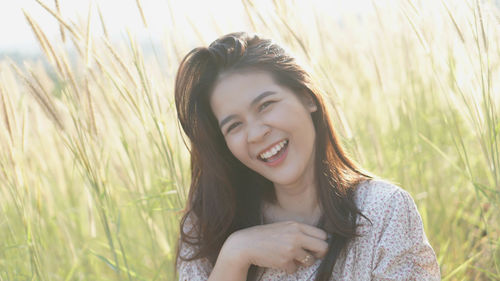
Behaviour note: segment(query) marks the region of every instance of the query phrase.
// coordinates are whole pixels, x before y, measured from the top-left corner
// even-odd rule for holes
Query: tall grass
[[[193,21],[188,29],[166,30],[166,42],[147,53],[132,34],[120,42],[110,42],[105,21],[112,21],[97,7],[90,8],[84,23],[77,24],[60,13],[59,5],[35,0],[60,23],[60,38],[49,38],[34,14],[24,13],[47,63],[27,60],[22,66],[7,60],[0,63],[0,280],[174,280],[173,269],[179,212],[184,206],[189,185],[189,157],[176,121],[173,103],[173,80],[181,56],[205,40],[205,31],[196,28],[201,24]],[[444,280],[500,280],[500,163],[499,142],[500,13],[490,2],[431,0],[396,2],[372,1],[373,11],[358,15],[340,10],[341,18],[328,16],[334,11],[320,3],[310,6],[301,2],[275,1],[270,8],[265,2],[243,0],[241,4],[246,16],[247,28],[273,38],[287,46],[308,66],[335,109],[336,125],[348,150],[361,165],[381,176],[397,182],[412,194],[419,208],[427,235],[437,255]],[[234,26],[221,25],[216,19],[210,32],[221,34],[234,31]],[[138,14],[147,29],[148,15],[137,0]],[[91,24],[103,27],[102,36],[93,34]],[[94,12],[99,14],[99,23],[90,21]],[[183,14],[171,21],[178,27]]]

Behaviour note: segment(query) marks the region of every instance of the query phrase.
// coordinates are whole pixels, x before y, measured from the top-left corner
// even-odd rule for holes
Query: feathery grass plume
[[[26,18],[41,46],[48,60],[55,64],[59,74],[62,76],[60,77],[65,77],[65,72],[64,72],[60,62],[52,45],[48,39],[47,38],[45,34],[40,28],[36,22],[25,12],[23,11]]]
[[[465,43],[465,39],[462,32],[455,19],[455,17],[448,6],[448,5],[445,0],[441,0],[441,2],[445,8],[448,15],[453,23],[454,26],[456,31],[457,32],[462,43]]]
[[[111,46],[110,42],[106,39],[103,40],[103,41],[108,50],[119,65],[125,73],[127,77],[126,77],[128,81],[132,82],[135,87],[139,86],[138,85],[138,82],[137,82],[129,69],[125,64],[123,60],[118,54],[115,49]]]
[[[54,107],[52,102],[51,102],[49,97],[42,86],[38,82],[39,82],[33,72],[31,72],[32,78],[38,83],[35,85],[15,64],[11,64],[11,66],[15,71],[20,78],[24,80],[24,81],[31,91],[30,92],[35,98],[35,99],[39,104],[47,115],[55,124],[60,130],[64,131],[64,125],[59,115]]]
[[[92,134],[96,137],[98,133],[96,123],[94,110],[93,101],[89,87],[88,74],[90,66],[91,60],[90,62],[92,49],[91,24],[91,20],[92,2],[90,2],[89,5],[87,19],[87,23],[85,41],[85,52],[84,63],[85,67],[84,76],[84,86],[88,113],[90,117],[89,121]]]
[[[46,39],[46,37],[42,36],[42,32],[39,27],[32,19],[27,13],[27,12],[23,10],[24,15],[36,38],[42,48],[42,50],[50,61],[54,59],[53,58],[52,54],[49,50],[49,48],[47,45],[48,41],[44,39]]]
[[[7,195],[4,200],[8,200],[10,209],[3,207],[3,213],[5,211],[8,219],[10,214],[12,219],[7,220],[11,233],[15,230],[20,230],[12,238],[19,241],[14,247],[23,247],[24,264],[30,268],[32,277],[39,280],[47,280],[46,272],[43,270],[44,265],[41,258],[43,251],[40,246],[40,238],[38,228],[38,224],[40,220],[39,213],[31,203],[34,201],[33,194],[28,176],[25,170],[28,168],[27,162],[19,151],[20,147],[19,143],[13,142],[10,148],[4,152],[0,153],[0,161],[2,189]],[[13,246],[6,243],[13,241],[10,239],[6,240],[2,239],[5,244],[4,249],[8,249]],[[17,225],[8,222],[17,221]],[[15,207],[15,213],[12,212],[12,207]],[[28,264],[25,259],[29,259]],[[14,206],[10,205],[12,202]]]
[[[153,141],[160,151],[161,158],[166,167],[173,168],[173,170],[169,169],[171,178],[177,179],[178,174],[175,170],[175,166],[172,155],[174,151],[167,136],[164,135],[158,115],[161,109],[155,107],[155,105],[159,104],[155,98],[154,92],[151,88],[149,76],[146,72],[147,70],[144,63],[144,58],[142,57],[142,53],[137,45],[136,41],[130,36],[130,44],[132,52],[134,55],[134,64],[141,80],[142,91],[145,97],[144,100],[146,102],[147,108],[146,113],[150,116],[160,140],[159,143],[154,140]]]
[[[261,13],[255,5],[253,1],[251,0],[242,0],[243,5],[244,3],[245,11],[250,21],[255,32],[261,28],[257,27],[257,23],[254,19],[254,13],[258,18],[261,24],[262,24],[266,30],[272,30],[272,27],[268,25],[267,20],[263,17]]]
[[[172,100],[175,72],[182,57],[209,34],[233,31],[236,25],[282,42],[303,61],[310,64],[312,77],[335,109],[333,120],[347,149],[367,169],[396,182],[411,193],[419,210],[427,236],[436,253],[444,280],[495,280],[500,278],[500,202],[498,142],[500,94],[498,81],[500,57],[497,52],[500,45],[499,12],[492,2],[476,1],[421,0],[416,2],[371,1],[361,13],[343,10],[332,1],[317,1],[309,4],[244,0],[240,2],[242,18],[221,22],[219,14],[208,14],[214,23],[183,15],[173,1],[167,1],[169,22],[162,40],[164,47],[149,51],[133,32],[115,42],[105,5],[96,8],[104,35],[100,38],[87,11],[82,12],[83,24],[77,26],[65,13],[64,2],[35,0],[56,22],[56,27],[77,51],[71,52],[41,24],[36,14],[25,12],[25,17],[49,65],[46,70],[33,62],[0,69],[0,147],[0,217],[0,269],[0,279],[67,280],[173,280],[174,246],[178,238],[178,211],[184,206],[189,185],[189,143],[184,145]],[[142,2],[136,2],[141,24],[152,30],[155,22]],[[166,67],[160,68],[158,52],[166,56]],[[57,126],[57,117],[65,127]]]
[[[99,68],[107,79],[109,79],[112,84],[122,98],[124,98],[125,102],[129,104],[131,109],[135,112],[137,116],[142,116],[141,111],[139,107],[138,102],[132,95],[127,84],[119,77],[113,75],[113,71],[117,68],[110,69],[102,62],[100,58],[95,56],[94,58]],[[103,87],[103,98],[107,99],[107,103],[109,107],[119,113],[119,119],[126,123],[127,117],[122,109],[123,105],[118,103],[115,99],[114,101],[109,100]]]
[[[130,49],[132,53],[132,57],[135,68],[140,80],[140,84],[138,84],[139,88],[143,94],[145,94],[146,99],[143,100],[150,102],[147,104],[151,107],[152,103],[151,102],[151,93],[149,79],[147,79],[147,75],[145,72],[144,64],[143,62],[144,60],[142,56],[142,52],[137,42],[129,30],[127,32]]]
[[[63,26],[74,36],[76,40],[81,40],[81,36],[79,32],[73,28],[64,20],[62,18],[59,14],[52,9],[50,8],[44,3],[40,0],[35,0],[38,4],[48,12]]]
[[[148,26],[144,12],[142,8],[141,2],[140,0],[136,0],[136,4],[141,16],[141,19],[146,29],[147,27],[148,29]]]
[[[102,15],[102,12],[99,4],[98,3],[96,4],[100,21],[102,30],[105,38],[107,39],[105,40],[109,40],[109,36],[106,25],[104,19]]]
[[[83,56],[83,52],[82,48],[84,47],[80,46],[81,42],[78,41],[74,36],[70,36],[70,39],[73,44],[78,55],[79,56]]]
[[[168,60],[174,62],[177,61],[181,61],[183,57],[183,54],[176,42],[180,40],[174,40],[177,31],[179,30],[174,11],[172,7],[172,3],[171,1],[167,1],[167,5],[170,17],[169,16],[172,26],[172,30],[174,31],[170,33],[167,39],[165,45],[173,50],[174,56],[170,57],[172,59]]]
[[[250,8],[251,2],[248,0],[243,0],[241,1],[245,10],[245,13],[250,23],[251,29],[254,31],[258,30],[255,23],[251,13]]]
[[[90,68],[90,54],[92,51],[92,45],[91,28],[91,24],[92,6],[92,2],[89,2],[89,5],[87,17],[87,22],[85,36],[85,51],[84,64],[86,68]]]
[[[294,30],[287,21],[288,14],[287,5],[287,4],[280,1],[273,1],[273,6],[274,4],[275,9],[283,11],[279,12],[277,16],[281,24],[285,27],[288,32],[300,46],[301,50],[306,57],[309,62],[311,59],[308,49],[308,47],[306,47],[306,43],[304,41]]]
[[[430,54],[430,50],[428,44],[426,40],[422,34],[420,30],[416,25],[415,23],[409,15],[405,8],[403,7],[401,7],[401,11],[402,13],[410,24],[411,27],[418,39],[420,43],[425,51],[426,54]],[[412,4],[411,6],[411,1],[408,1],[408,2],[412,8],[413,7],[416,11],[416,9]]]
[[[96,122],[95,114],[94,109],[93,100],[89,86],[89,82],[88,77],[85,77],[84,83],[86,98],[87,96],[86,102],[88,109],[87,108],[90,119],[89,117],[90,120],[88,121],[90,125],[89,124],[91,134],[95,137],[99,136],[98,135],[98,130]]]
[[[118,69],[112,60],[110,63],[112,67],[106,66],[104,61],[98,56],[94,54],[94,58],[99,68],[103,73],[107,79],[111,82],[114,87],[118,92],[130,106],[138,117],[143,121],[142,111],[139,104],[140,100],[136,97],[134,97],[133,93],[134,89],[139,88],[138,83],[132,80],[132,75],[121,59],[116,53],[113,48],[109,44],[108,50],[112,53],[112,57],[116,59],[122,69],[125,71],[126,77],[120,77],[120,75],[115,75],[118,73]],[[118,113],[123,111],[119,109],[120,104],[112,103],[108,103],[112,107],[116,108]],[[106,40],[103,41],[107,44],[109,43]],[[133,82],[131,86],[128,82]],[[127,118],[120,118],[126,120]],[[124,117],[126,116],[120,115]]]
[[[13,129],[11,124],[12,122],[10,117],[9,119],[9,110],[12,114],[12,108],[8,109],[6,104],[9,103],[10,106],[10,102],[6,102],[5,100],[9,97],[5,94],[4,93],[5,91],[2,83],[0,83],[0,100],[2,108],[3,117],[5,126],[9,135],[9,139],[10,141],[9,146],[11,147],[14,142],[14,136]]]
[[[78,120],[76,115],[72,117],[76,130],[76,135],[69,137],[66,141],[67,146],[71,150],[81,169],[81,174],[87,182],[96,208],[111,252],[113,256],[114,267],[117,278],[121,276],[121,269],[115,244],[115,240],[121,239],[113,233],[111,224],[115,220],[108,212],[112,206],[110,197],[105,178],[102,174],[102,167],[103,159],[99,159],[95,150],[98,148],[96,142],[86,133],[85,126],[82,126],[82,120]]]
[[[9,134],[10,142],[7,150],[11,155],[11,161],[13,158],[12,154],[14,153],[13,147],[16,145],[20,152],[24,153],[25,146],[24,129],[24,119],[17,116],[18,112],[18,109],[23,103],[16,100],[21,87],[18,87],[18,81],[15,75],[9,65],[14,62],[10,59],[6,59],[6,62],[0,64],[0,93],[2,96],[2,101],[4,113],[4,118]],[[20,114],[25,114],[27,110],[25,110]]]
[[[66,41],[64,28],[62,24],[60,22],[59,27],[60,33],[62,41],[63,42],[65,42]],[[59,0],[54,0],[56,8],[57,13],[60,17],[61,14],[59,2]]]
[[[66,78],[69,82],[72,88],[73,92],[71,97],[72,99],[77,101],[77,106],[81,106],[82,100],[81,102],[80,88],[76,81],[74,72],[72,70],[68,61],[66,54],[62,51],[60,54],[60,59],[62,60],[62,64],[63,72],[64,73]],[[69,93],[65,91],[64,93],[70,94],[72,93]]]

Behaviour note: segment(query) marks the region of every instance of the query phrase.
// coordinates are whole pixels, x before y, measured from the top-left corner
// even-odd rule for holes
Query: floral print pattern
[[[440,280],[440,271],[434,250],[429,243],[423,228],[422,220],[414,201],[409,193],[396,185],[382,180],[369,180],[358,185],[355,194],[355,202],[362,213],[372,221],[372,226],[364,217],[358,216],[357,221],[358,225],[357,232],[362,235],[353,239],[337,260],[330,280]],[[314,280],[314,276],[322,260],[318,260],[311,266],[307,267],[301,266],[294,274],[288,274],[283,270],[271,268],[259,268],[258,275],[262,281],[290,280]],[[178,261],[179,280],[200,281],[207,280],[213,266],[205,259],[200,259],[189,262]],[[194,250],[190,246],[181,244],[180,252],[182,256],[189,256]]]

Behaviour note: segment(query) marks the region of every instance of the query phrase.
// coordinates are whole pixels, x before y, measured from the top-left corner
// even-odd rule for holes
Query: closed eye
[[[236,128],[240,123],[241,125],[241,122],[235,122],[230,125],[229,126],[226,131],[226,133],[229,133],[232,129]]]
[[[275,102],[276,101],[271,100],[269,101],[267,101],[263,103],[259,106],[259,111],[261,111],[267,107],[271,104]]]

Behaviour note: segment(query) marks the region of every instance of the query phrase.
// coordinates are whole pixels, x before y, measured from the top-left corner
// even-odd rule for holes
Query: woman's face
[[[253,71],[248,72],[228,74],[221,77],[216,84],[211,96],[210,103],[213,112],[219,123],[220,128],[229,149],[235,157],[245,165],[271,181],[276,185],[290,185],[300,182],[306,178],[311,179],[314,172],[315,130],[310,113],[318,110],[311,98],[300,98],[288,88],[278,85],[270,74],[266,72]]]

